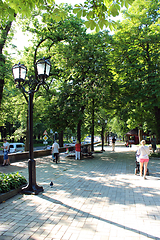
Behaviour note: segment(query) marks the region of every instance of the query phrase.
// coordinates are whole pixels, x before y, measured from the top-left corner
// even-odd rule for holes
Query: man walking
[[[112,151],[115,151],[115,144],[116,140],[115,136],[113,136],[112,141]]]
[[[52,155],[54,152],[54,155],[56,163],[57,165],[59,154],[59,144],[55,141],[53,145],[52,146]]]

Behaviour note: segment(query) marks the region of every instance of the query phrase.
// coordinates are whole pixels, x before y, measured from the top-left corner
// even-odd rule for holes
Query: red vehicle
[[[139,142],[138,131],[137,127],[136,129],[130,130],[127,134],[126,132],[127,139],[126,144],[127,142],[130,147],[131,145],[132,144],[138,144]]]
[[[133,144],[139,144],[138,128],[134,128],[136,129],[131,130],[127,133],[126,134],[127,138],[126,142],[126,146],[128,144],[130,146]],[[142,135],[142,139],[144,139],[148,145],[149,143],[150,145],[150,138],[149,134],[143,133]]]

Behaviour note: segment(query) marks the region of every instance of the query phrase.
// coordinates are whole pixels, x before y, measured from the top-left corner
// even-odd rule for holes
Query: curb
[[[0,194],[0,203],[2,203],[7,200],[13,197],[19,193],[21,190],[23,186],[24,188],[24,185],[16,189],[10,190],[9,192],[3,193]]]

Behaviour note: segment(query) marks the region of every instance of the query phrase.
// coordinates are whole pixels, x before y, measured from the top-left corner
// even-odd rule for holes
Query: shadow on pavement
[[[42,194],[42,195],[38,197],[45,199],[46,199],[46,200],[56,204],[62,205],[62,206],[71,210],[78,213],[79,214],[81,214],[81,216],[87,216],[88,218],[92,218],[102,221],[106,223],[111,224],[117,227],[124,229],[128,231],[132,231],[133,232],[149,238],[152,239],[160,240],[160,238],[155,237],[157,236],[151,235],[150,235],[142,231],[140,231],[136,229],[129,227],[126,226],[112,221],[110,220],[108,220],[98,216],[96,216],[87,212],[81,210],[66,204],[60,201],[54,199],[50,197],[45,195],[46,194]]]
[[[28,167],[28,162],[26,161],[21,162],[11,163],[11,165],[2,167],[1,165],[0,168],[0,173],[4,173],[6,174],[14,172],[19,172],[23,169]]]

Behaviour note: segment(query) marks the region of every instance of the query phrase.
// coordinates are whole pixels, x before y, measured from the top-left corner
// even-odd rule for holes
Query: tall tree
[[[16,16],[22,15],[22,22],[25,18],[29,18],[32,14],[36,18],[34,10],[38,9],[44,12],[44,17],[50,15],[54,21],[59,21],[67,15],[66,11],[57,5],[56,5],[54,0],[40,0],[36,1],[34,0],[22,1],[18,0],[12,1],[13,0],[3,1],[1,0],[0,3],[0,60],[0,107],[2,98],[4,82],[6,69],[5,60],[5,55],[3,52],[3,50],[6,45],[7,41],[9,42],[9,35],[13,22],[16,21]],[[82,4],[74,6],[74,11],[78,17],[87,17],[86,24],[87,28],[91,28],[93,30],[96,26],[96,30],[103,29],[103,26],[111,28],[115,23],[111,19],[107,19],[111,16],[115,16],[118,15],[120,10],[122,6],[128,7],[128,4],[132,4],[133,0],[123,0],[117,1],[103,0],[91,0],[85,2],[83,6]]]
[[[147,123],[149,128],[156,130],[157,136],[160,140],[160,127],[159,123],[160,119],[160,79],[159,75],[160,69],[160,30],[159,19],[160,15],[159,10],[160,3],[156,0],[148,1],[149,0],[138,1],[140,0],[134,2],[131,8],[125,12],[126,20],[122,22],[114,36],[114,49],[113,53],[115,60],[115,71],[118,73],[117,78],[121,87],[117,100],[119,107],[124,109],[127,108],[128,114],[135,120],[137,125],[142,126]],[[151,114],[152,116],[152,124],[151,121]]]
[[[10,0],[7,1],[0,1],[0,107],[2,98],[4,83],[6,75],[7,70],[5,62],[6,56],[4,53],[4,49],[10,41],[10,37],[14,35],[9,35],[12,25],[13,22],[16,21],[16,17],[20,14],[23,18],[31,16],[32,12],[35,8],[38,9],[46,9],[47,7],[47,1],[43,0],[37,0],[39,1],[31,0],[25,1],[23,2],[19,0],[14,1]]]
[[[90,114],[92,111],[92,123],[93,123],[95,109],[97,109],[103,101],[105,101],[108,97],[110,85],[112,81],[112,75],[109,56],[109,37],[107,32],[105,33],[100,33],[92,35],[84,33],[76,37],[70,41],[69,40],[67,45],[62,42],[59,46],[59,53],[61,61],[63,68],[65,67],[64,76],[66,80],[64,81],[65,85],[69,86],[70,92],[67,96],[68,100],[73,102],[73,108],[77,114],[74,121],[77,122],[78,126],[82,119],[84,120],[84,113],[86,108],[90,109]],[[94,125],[92,124],[92,134],[93,132]],[[65,70],[68,69],[68,71]],[[80,134],[77,135],[80,136]]]

